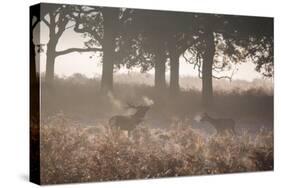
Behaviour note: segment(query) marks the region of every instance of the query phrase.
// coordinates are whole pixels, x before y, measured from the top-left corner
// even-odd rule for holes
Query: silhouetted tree
[[[34,36],[33,35],[34,28],[40,23],[40,6],[36,6],[30,9],[30,45],[30,81],[31,85],[33,85],[38,81],[37,77],[36,66],[36,51],[35,45],[33,41]]]
[[[243,55],[256,65],[256,70],[266,77],[273,77],[273,68],[274,64],[273,59],[273,18],[259,17],[244,17],[242,18],[238,16],[233,16],[228,18],[233,27],[237,28],[234,33],[224,33],[224,37],[229,46],[233,46],[227,50],[231,52],[231,51],[239,49],[243,49]]]
[[[190,46],[193,39],[191,40],[190,41],[190,36],[188,31],[186,30],[183,30],[179,31],[173,31],[169,34],[168,34],[167,38],[168,54],[170,62],[170,93],[172,97],[178,95],[179,91],[180,91],[179,78],[179,61],[180,57]]]
[[[213,100],[213,93],[212,76],[213,76],[212,72],[214,59],[215,51],[215,44],[213,27],[213,23],[210,19],[210,22],[205,24],[205,26],[204,33],[199,37],[202,37],[205,47],[204,51],[202,55],[203,62],[202,67],[202,99],[203,105],[208,106],[212,104]]]
[[[122,63],[117,59],[120,55],[120,46],[118,46],[118,41],[123,40],[122,33],[124,31],[124,27],[126,23],[130,21],[130,17],[131,9],[112,8],[104,7],[76,7],[76,15],[72,16],[76,20],[75,30],[76,32],[85,33],[92,38],[87,42],[88,46],[93,46],[99,45],[103,50],[103,57],[102,64],[103,62],[101,85],[101,90],[105,92],[112,91],[113,89],[113,74],[114,66],[117,66]]]
[[[129,67],[136,66],[140,66],[143,72],[147,71],[153,68],[155,69],[154,85],[157,90],[164,90],[166,87],[166,82],[165,77],[167,57],[167,52],[166,39],[164,27],[165,21],[163,18],[164,13],[159,11],[143,10],[135,10],[132,16],[132,22],[128,29],[137,39],[139,43],[138,47],[135,49],[137,53],[135,54],[135,58],[133,58],[133,61],[127,61]]]
[[[169,43],[168,41],[168,47],[170,62],[170,92],[172,95],[176,95],[179,91],[179,57],[180,55],[176,48],[176,42],[173,38]]]
[[[30,32],[30,37],[29,41],[30,45],[30,86],[30,114],[29,116],[31,125],[30,130],[35,129],[35,126],[39,127],[39,116],[40,106],[39,99],[40,101],[39,90],[39,76],[37,75],[36,68],[36,58],[35,45],[33,41],[34,36],[33,35],[34,28],[40,23],[40,5],[36,5],[31,7],[30,8],[29,24]],[[30,163],[30,181],[38,183],[39,181],[40,183],[40,166],[39,161],[40,157],[39,148],[40,150],[39,139],[39,134],[32,138],[32,131],[30,131],[30,158],[33,162],[34,163]]]
[[[40,82],[39,78],[40,74],[39,69],[36,68],[36,54],[40,53],[40,48],[41,48],[40,44],[34,44],[34,41],[38,41],[39,37],[40,37],[39,33],[35,33],[38,35],[34,35],[34,30],[39,25],[43,18],[47,14],[46,10],[41,8],[42,4],[36,4],[38,5],[31,6],[30,9],[29,21],[30,35],[29,41],[30,45],[30,101],[30,141],[30,161],[33,161],[30,164],[30,181],[37,183],[40,183],[40,140],[39,142],[40,136],[39,132],[40,118],[40,113],[39,115],[40,109]]]
[[[214,60],[216,53],[216,47],[217,41],[215,37],[216,32],[220,32],[221,31],[225,32],[229,32],[226,27],[226,23],[223,17],[219,15],[206,15],[194,15],[194,20],[193,24],[195,29],[195,34],[197,40],[198,37],[197,43],[195,43],[195,49],[197,50],[196,57],[196,64],[199,68],[198,67],[200,78],[202,74],[202,102],[203,106],[208,107],[212,106],[213,100],[213,87],[212,80],[213,76]],[[223,66],[220,68],[222,69],[225,67]]]
[[[260,67],[266,67],[267,70],[273,70],[270,65],[273,65],[272,58],[272,51],[273,44],[269,41],[273,41],[272,37],[272,22],[268,19],[264,19],[252,17],[231,16],[221,15],[211,15],[205,14],[199,15],[195,14],[193,19],[194,39],[197,41],[190,50],[191,54],[195,55],[193,63],[198,67],[199,75],[202,76],[202,102],[205,107],[211,107],[213,100],[213,95],[212,78],[214,77],[213,72],[214,69],[219,70],[224,70],[229,64],[229,62],[239,63],[240,62],[246,62],[247,58],[253,58],[255,63],[257,64],[257,70],[260,70]],[[225,78],[232,79],[228,76],[217,77],[218,78]],[[223,60],[218,60],[219,56]]]
[[[116,46],[115,41],[118,33],[116,30],[119,26],[119,14],[120,10],[119,9],[111,8],[106,8],[101,10],[103,17],[103,27],[104,25],[103,42],[102,44],[103,48],[103,66],[102,75],[101,86],[102,90],[107,91],[111,91],[113,88],[113,73],[115,58],[115,48]]]
[[[132,33],[138,33],[141,37],[140,48],[142,53],[139,53],[138,58],[141,59],[142,55],[147,57],[147,54],[150,54],[150,62],[144,63],[138,61],[140,66],[145,66],[144,70],[147,70],[147,67],[155,69],[155,88],[162,90],[167,87],[166,86],[165,74],[166,70],[166,63],[169,57],[171,68],[171,82],[170,86],[172,93],[177,93],[179,89],[179,83],[178,85],[179,75],[179,58],[180,54],[184,52],[183,37],[178,34],[182,34],[187,31],[188,25],[187,27],[185,23],[188,21],[181,18],[186,15],[182,13],[170,12],[168,15],[167,12],[162,11],[140,10],[136,10],[133,15],[133,20],[131,25],[132,29]],[[181,43],[179,46],[179,40]],[[149,63],[149,66],[145,65]]]
[[[179,59],[182,54],[191,46],[194,41],[192,34],[191,16],[189,13],[177,12],[173,12],[171,13],[166,15],[166,19],[168,24],[169,22],[168,29],[164,32],[166,32],[166,39],[168,48],[168,52],[170,61],[170,92],[171,96],[174,96],[178,94],[180,90],[179,81]]]
[[[56,50],[57,45],[60,38],[64,32],[66,30],[75,26],[73,25],[69,26],[69,24],[73,23],[74,20],[72,19],[71,14],[73,14],[73,6],[68,5],[46,4],[41,4],[44,6],[44,10],[46,10],[46,16],[42,17],[42,21],[45,23],[49,30],[49,40],[47,45],[46,58],[46,74],[45,79],[48,84],[51,85],[54,79],[54,73],[55,59],[59,56],[67,54],[74,52],[84,52],[97,51],[101,51],[101,48],[89,48],[91,47],[83,48],[70,48],[65,50],[59,51]]]
[[[162,43],[162,39],[161,39],[156,36],[155,37],[156,40],[152,40],[150,41],[155,41],[153,46],[153,44],[152,43],[153,51],[153,52],[155,56],[154,62],[155,74],[155,78],[154,85],[157,90],[164,90],[166,87],[166,81],[165,77],[166,69],[166,64],[167,58],[165,48],[165,44]],[[162,44],[161,46],[161,42]]]
[[[30,73],[31,84],[32,86],[34,82],[38,82],[39,81],[38,79],[39,75],[36,74],[40,72],[37,72],[36,69],[36,53],[40,52],[40,45],[42,44],[34,44],[34,35],[33,36],[35,28],[41,23],[39,22],[44,22],[46,21],[44,17],[48,14],[49,11],[54,11],[52,10],[56,9],[54,5],[50,4],[51,5],[39,4],[37,5],[30,8],[30,70],[31,68]],[[48,6],[48,9],[42,8],[41,7],[44,6]],[[37,39],[41,36],[40,35],[36,35]]]

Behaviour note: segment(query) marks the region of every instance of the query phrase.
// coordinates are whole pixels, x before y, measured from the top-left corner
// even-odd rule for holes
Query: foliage
[[[123,131],[113,129],[104,124],[84,126],[68,118],[60,112],[55,116],[51,117],[42,124],[41,129],[41,179],[43,184],[63,183],[93,181],[102,181],[132,179],[193,175],[245,172],[265,170],[273,170],[273,138],[272,131],[267,131],[262,129],[254,135],[249,134],[247,131],[243,131],[236,136],[229,133],[215,136],[205,136],[199,131],[190,127],[187,122],[179,122],[171,124],[170,128],[164,129],[153,129],[144,124],[135,129],[132,136],[129,139]]]

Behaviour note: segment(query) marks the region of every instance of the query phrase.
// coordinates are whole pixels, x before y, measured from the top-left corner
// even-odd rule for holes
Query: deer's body
[[[201,122],[208,122],[216,129],[217,133],[221,133],[227,131],[229,131],[233,133],[237,133],[235,131],[235,121],[233,119],[227,118],[213,118],[209,116],[209,115],[205,113],[202,117],[201,120]]]
[[[146,113],[149,109],[151,107],[147,106],[130,106],[135,109],[137,109],[136,110],[135,114],[126,116],[125,115],[121,115],[113,116],[109,121],[109,125],[112,127],[120,128],[121,130],[125,130],[129,132],[136,128],[136,126],[142,122]]]

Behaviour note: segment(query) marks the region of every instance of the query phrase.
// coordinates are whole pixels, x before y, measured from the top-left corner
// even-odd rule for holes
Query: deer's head
[[[200,122],[204,122],[209,120],[210,118],[210,117],[206,112],[202,114],[204,115],[201,116]]]
[[[129,108],[135,109],[136,111],[135,115],[139,116],[141,117],[142,115],[142,118],[151,107],[151,105],[134,105],[127,103],[129,104],[127,104]]]
[[[150,106],[139,106],[135,109],[140,112],[145,113],[152,107]]]

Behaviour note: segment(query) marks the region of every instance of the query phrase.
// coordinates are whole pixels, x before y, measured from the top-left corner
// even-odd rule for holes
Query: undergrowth
[[[261,128],[256,134],[248,134],[246,130],[242,131],[239,135],[234,135],[226,132],[225,134],[204,136],[201,132],[184,123],[175,125],[173,123],[168,129],[159,129],[151,128],[145,124],[141,125],[135,129],[129,138],[125,132],[113,129],[103,124],[83,126],[62,114],[58,114],[45,120],[41,125],[40,131],[41,135],[40,145],[41,151],[41,180],[43,184],[68,183],[76,182],[99,181],[134,179],[152,178],[178,176],[212,174],[273,170],[273,132]]]

